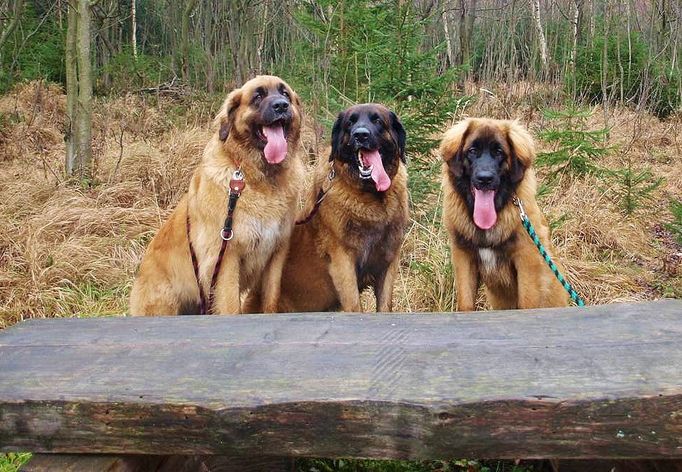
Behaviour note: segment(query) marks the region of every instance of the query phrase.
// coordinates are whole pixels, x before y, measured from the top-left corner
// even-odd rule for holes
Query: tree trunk
[[[572,24],[573,22],[573,41],[571,53],[571,60],[573,71],[575,71],[575,63],[577,55],[577,49],[580,42],[582,15],[583,4],[584,0],[574,0],[573,4],[574,8],[573,17]]]
[[[131,0],[131,28],[132,36],[131,40],[132,44],[132,50],[133,56],[136,61],[137,58],[137,37],[136,32],[137,28],[136,13],[136,0]]]
[[[589,42],[590,46],[593,46],[595,36],[596,24],[597,11],[594,0],[587,0],[589,3],[590,16],[589,27]]]
[[[466,19],[467,11],[467,0],[460,0],[460,9],[459,28],[460,46],[459,65],[463,65],[469,61],[469,46],[470,42],[468,36],[467,23]]]
[[[541,22],[540,13],[540,7],[539,0],[530,0],[530,3],[533,19],[537,30],[539,46],[542,64],[542,69],[543,75],[547,76],[548,68],[548,60],[547,45],[543,27]]]
[[[675,5],[675,14],[677,19],[678,19],[675,23],[675,30],[673,44],[673,50],[671,54],[670,75],[672,75],[676,68],[676,64],[678,53],[678,45],[680,42],[681,37],[680,33],[681,29],[680,22],[682,19],[682,6],[679,1]],[[677,93],[680,93],[679,89]]]
[[[23,0],[16,0],[14,6],[14,13],[9,23],[5,29],[1,32],[0,37],[0,52],[11,35],[16,28],[18,24],[23,11]]]
[[[263,71],[263,51],[265,42],[266,30],[268,23],[269,2],[265,1],[263,7],[264,11],[262,16],[263,22],[259,36],[258,42],[257,55],[258,60],[257,67],[257,73],[262,75]]]
[[[77,41],[77,31],[78,15],[77,6],[73,5],[67,5],[68,10],[67,21],[67,31],[65,53],[65,66],[67,101],[67,128],[65,132],[66,151],[65,164],[65,171],[67,176],[72,175],[76,169],[77,161],[76,141],[78,120],[76,107],[78,95],[76,47]]]
[[[461,65],[469,63],[471,59],[472,45],[473,29],[476,13],[477,0],[471,0],[471,4],[467,4],[467,0],[460,0],[459,36],[460,38],[460,51],[459,64]]]
[[[477,4],[477,0],[471,0],[469,9],[469,13],[466,19],[466,27],[467,31],[466,38],[468,42],[467,47],[468,57],[470,61],[473,47],[472,40],[474,36],[474,24],[476,17]]]
[[[198,0],[188,0],[182,15],[181,28],[181,45],[182,63],[181,67],[182,79],[185,84],[189,83],[189,33],[190,19],[193,12],[197,5]]]
[[[516,40],[516,0],[511,0],[511,11],[509,25],[510,36],[507,42],[508,46],[508,66],[506,67],[508,84],[517,78],[515,73],[518,69],[517,60],[517,53],[515,44]]]
[[[80,178],[89,182],[92,176],[92,149],[91,145],[92,125],[92,72],[90,48],[91,40],[91,23],[90,0],[78,0],[78,25],[77,44],[78,80],[78,110],[77,117],[78,125],[77,133],[78,163]]]
[[[576,77],[576,68],[577,52],[580,41],[582,17],[582,11],[584,0],[574,0],[573,3],[574,8],[572,21],[573,33],[573,39],[570,60],[570,72],[573,78],[572,83],[572,90],[571,90],[574,100],[577,96]]]
[[[441,15],[442,19],[447,51],[448,66],[452,66],[455,65],[452,43],[450,35],[449,26],[449,21],[447,15],[448,2],[444,1],[442,6]]]
[[[603,23],[604,25],[603,36],[604,38],[602,52],[602,78],[601,82],[602,94],[602,100],[605,128],[608,128],[609,108],[608,75],[608,69],[609,65],[608,58],[608,42],[607,38],[609,37],[609,2],[607,0],[604,6],[604,19]]]

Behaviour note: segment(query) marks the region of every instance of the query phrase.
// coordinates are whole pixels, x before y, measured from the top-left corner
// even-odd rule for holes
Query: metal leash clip
[[[513,196],[513,204],[519,208],[520,217],[522,222],[527,220],[528,218],[521,201],[517,196]]]
[[[241,168],[237,168],[233,173],[229,183],[230,194],[237,194],[238,197],[243,190],[245,186],[245,177],[243,172]]]
[[[240,167],[234,171],[232,176],[232,180],[244,180],[244,174]]]

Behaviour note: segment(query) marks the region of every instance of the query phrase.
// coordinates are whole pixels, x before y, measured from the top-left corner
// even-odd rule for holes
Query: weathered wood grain
[[[0,449],[79,453],[205,454],[399,458],[544,458],[682,458],[682,301],[672,301],[566,309],[445,314],[342,315],[338,314],[34,320],[0,333]]]

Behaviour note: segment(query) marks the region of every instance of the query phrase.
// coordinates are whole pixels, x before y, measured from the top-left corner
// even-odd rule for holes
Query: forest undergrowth
[[[205,97],[183,102],[130,95],[101,100],[94,117],[95,181],[90,187],[63,180],[65,97],[57,86],[34,82],[18,86],[0,101],[0,328],[27,318],[44,317],[121,315],[126,312],[128,295],[137,266],[148,243],[184,192],[211,132],[210,122],[221,98]],[[565,264],[567,274],[589,305],[682,296],[680,265],[682,254],[672,209],[682,199],[681,118],[658,119],[644,112],[617,108],[608,116],[598,107],[588,109],[579,123],[559,123],[538,105],[552,101],[548,109],[565,110],[545,86],[525,85],[485,87],[467,85],[472,100],[452,117],[453,122],[464,116],[512,117],[530,128],[542,154],[560,153],[562,144],[537,138],[549,129],[580,128],[608,131],[601,145],[606,151],[594,159],[595,171],[580,173],[554,167],[539,167],[539,202],[553,229],[554,256]],[[394,303],[397,312],[453,311],[456,299],[446,234],[441,225],[440,158],[433,153],[408,159],[413,217],[403,247]],[[324,152],[329,134],[308,111],[300,150],[307,163]],[[643,185],[630,182],[629,190],[617,170],[630,169],[632,177],[646,173]],[[627,191],[636,197],[629,213],[622,208]],[[366,310],[372,310],[373,297],[363,297]],[[645,193],[646,182],[658,184]]]

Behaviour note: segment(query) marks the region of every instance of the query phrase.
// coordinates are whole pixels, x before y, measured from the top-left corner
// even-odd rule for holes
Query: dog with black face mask
[[[282,276],[279,311],[300,312],[341,310],[355,312],[361,311],[360,294],[365,288],[372,287],[375,293],[377,311],[384,312],[391,311],[394,280],[398,270],[400,249],[409,217],[405,150],[406,134],[398,117],[384,106],[377,104],[364,104],[354,106],[340,113],[333,127],[330,157],[318,162],[308,202],[292,235],[290,247]],[[259,301],[252,296],[247,303],[252,311],[258,311]]]
[[[519,210],[513,203],[514,196],[519,198],[542,243],[551,255],[552,249],[549,227],[535,200],[536,178],[531,166],[535,156],[533,140],[528,132],[514,121],[472,118],[459,123],[446,132],[441,142],[440,153],[443,159],[442,180],[444,195],[443,223],[449,234],[453,265],[455,269],[458,311],[474,311],[479,282],[485,283],[488,301],[493,309],[555,307],[568,305],[568,296],[547,265],[522,225]]]

